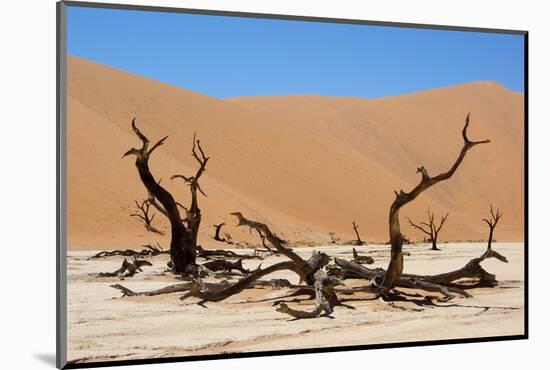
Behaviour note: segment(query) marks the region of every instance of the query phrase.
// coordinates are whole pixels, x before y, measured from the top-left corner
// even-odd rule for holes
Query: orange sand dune
[[[122,154],[140,143],[130,130],[130,121],[135,115],[139,126],[152,142],[168,134],[169,138],[150,160],[151,172],[182,202],[188,202],[188,190],[182,182],[168,180],[173,173],[194,174],[196,164],[190,154],[193,133],[197,132],[204,149],[211,158],[202,182],[208,197],[199,199],[204,216],[200,239],[204,246],[214,246],[212,223],[226,222],[225,230],[238,241],[258,242],[257,237],[244,229],[235,229],[235,221],[228,213],[238,210],[247,216],[267,222],[280,235],[294,241],[327,242],[331,231],[344,238],[352,238],[351,221],[357,220],[364,240],[387,240],[387,213],[396,189],[408,190],[417,183],[416,166],[425,165],[431,175],[448,169],[462,146],[460,132],[467,111],[472,113],[470,136],[474,139],[491,139],[492,143],[474,148],[452,179],[429,190],[402,211],[402,216],[419,219],[430,206],[436,213],[451,212],[441,239],[483,239],[487,231],[480,218],[486,217],[491,202],[505,211],[496,233],[498,240],[523,240],[523,142],[523,95],[492,82],[477,82],[400,96],[375,99],[312,96],[256,97],[217,99],[71,56],[68,66],[68,249],[94,249],[132,247],[158,241],[166,247],[170,238],[146,232],[138,219],[129,216],[134,210],[133,200],[143,199],[146,193],[131,159],[120,159]],[[424,237],[410,229],[403,218],[404,233],[416,240]],[[168,223],[158,214],[154,221],[158,228],[168,231]]]

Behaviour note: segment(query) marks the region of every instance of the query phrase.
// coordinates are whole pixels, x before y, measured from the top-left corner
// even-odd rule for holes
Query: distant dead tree
[[[356,236],[356,240],[354,240],[352,244],[358,246],[366,245],[366,242],[362,241],[364,240],[361,240],[358,230],[358,226],[354,220],[352,223],[352,225]]]
[[[162,138],[149,149],[149,139],[137,128],[134,117],[131,126],[133,131],[142,143],[142,148],[132,148],[124,154],[123,158],[130,155],[136,156],[135,165],[142,181],[150,195],[151,204],[167,217],[171,225],[171,234],[170,253],[174,273],[184,273],[189,272],[191,266],[195,266],[197,251],[197,237],[201,219],[201,212],[198,206],[197,192],[205,195],[199,184],[199,179],[204,172],[209,158],[205,154],[198,140],[194,134],[193,139],[192,155],[199,164],[199,168],[194,176],[187,177],[182,175],[176,175],[171,178],[181,178],[189,185],[191,194],[191,204],[188,208],[176,202],[174,198],[152,175],[149,168],[149,157],[155,150],[164,143],[168,136]],[[185,212],[185,218],[181,217],[179,207],[183,208]]]
[[[427,235],[429,240],[432,244],[431,250],[440,250],[437,246],[437,242],[440,231],[447,219],[450,213],[448,213],[440,219],[439,225],[436,225],[434,213],[428,209],[428,221],[417,224],[413,223],[409,217],[407,219],[411,227],[421,231]]]
[[[395,191],[395,199],[390,207],[389,218],[389,223],[391,250],[390,262],[382,283],[382,287],[388,292],[393,289],[400,280],[403,272],[403,253],[402,249],[403,243],[399,220],[399,211],[402,207],[416,199],[420,194],[432,186],[440,182],[448,179],[452,177],[464,159],[468,151],[479,144],[489,143],[489,140],[476,141],[472,141],[468,138],[467,131],[470,119],[469,112],[465,120],[465,124],[462,130],[463,146],[456,160],[449,170],[436,176],[430,176],[426,168],[422,166],[417,168],[417,173],[421,173],[421,179],[418,185],[408,193],[401,190],[399,192]]]
[[[212,225],[215,229],[215,234],[213,237],[214,240],[222,242],[229,244],[233,244],[231,237],[227,232],[226,234],[225,232],[224,237],[220,237],[221,229],[225,224],[226,223],[219,223],[221,224],[216,224]]]
[[[134,202],[139,211],[141,211],[141,214],[137,213],[130,214],[131,217],[136,217],[141,219],[144,223],[146,230],[152,232],[162,235],[164,235],[164,233],[153,226],[152,227],[152,222],[156,214],[149,214],[151,205],[150,199],[144,199],[141,204],[137,201]]]
[[[502,216],[502,212],[498,208],[495,212],[491,203],[490,208],[490,210],[491,218],[489,219],[484,218],[483,221],[486,222],[489,227],[489,236],[487,250],[491,250],[494,232],[494,230],[496,227],[498,222]]]

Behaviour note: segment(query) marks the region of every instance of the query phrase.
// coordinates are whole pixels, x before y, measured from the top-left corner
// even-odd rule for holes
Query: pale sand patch
[[[355,310],[337,306],[332,318],[291,321],[289,316],[278,313],[267,298],[280,297],[287,293],[288,289],[249,289],[220,303],[206,303],[206,308],[199,306],[194,298],[181,302],[179,293],[151,297],[120,297],[120,292],[108,286],[113,283],[119,283],[137,291],[159,288],[181,282],[169,274],[162,275],[167,256],[153,257],[154,266],[145,268],[144,272],[121,282],[115,278],[98,279],[88,274],[115,270],[123,258],[117,257],[86,261],[91,252],[69,252],[68,265],[68,359],[83,361],[115,360],[257,351],[446,339],[499,336],[524,334],[523,243],[496,243],[494,248],[509,258],[508,265],[497,261],[487,261],[482,264],[490,272],[496,274],[501,286],[493,289],[477,289],[472,291],[474,298],[454,300],[434,307],[398,302],[392,305],[378,300],[349,301]],[[406,261],[406,272],[429,274],[449,271],[461,267],[469,260],[480,255],[486,249],[484,244],[450,244],[441,244],[442,251],[434,252],[425,244],[404,247],[413,254]],[[370,253],[375,259],[374,267],[386,267],[389,254],[389,246],[375,245],[360,248],[360,253]],[[318,247],[334,257],[351,258],[351,246],[332,247]],[[297,277],[289,272],[277,272],[268,278],[286,278],[297,284]],[[314,248],[302,248],[295,251],[307,258]],[[263,266],[282,260],[282,257],[270,257],[262,262]],[[290,304],[305,309],[312,306],[312,301]],[[245,260],[245,266],[255,268],[260,261]],[[345,285],[354,287],[362,282],[350,279]],[[367,293],[353,297],[372,298]],[[342,294],[339,298],[351,298]]]

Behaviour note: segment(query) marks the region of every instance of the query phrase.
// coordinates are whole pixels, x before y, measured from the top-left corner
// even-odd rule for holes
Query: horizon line
[[[508,87],[496,80],[471,80],[447,85],[443,85],[395,94],[368,97],[356,95],[332,95],[313,93],[309,92],[285,94],[236,95],[223,97],[215,96],[177,84],[163,80],[158,79],[99,61],[93,60],[73,53],[67,52],[67,57],[81,59],[87,62],[96,64],[119,71],[160,83],[185,90],[214,99],[223,100],[227,100],[243,98],[282,97],[294,97],[308,96],[332,98],[340,98],[363,99],[367,100],[388,98],[408,95],[435,90],[456,87],[464,85],[481,84],[492,84],[514,93],[524,95],[525,91],[519,91]]]

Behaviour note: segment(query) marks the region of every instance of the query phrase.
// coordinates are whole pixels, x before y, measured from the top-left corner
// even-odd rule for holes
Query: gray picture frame
[[[56,358],[57,368],[82,368],[175,362],[281,355],[388,348],[496,341],[521,340],[528,339],[529,319],[528,314],[529,310],[528,227],[528,106],[529,101],[528,76],[528,31],[518,30],[463,27],[454,26],[374,21],[271,14],[220,11],[214,10],[177,8],[71,1],[59,1],[56,8],[57,14],[57,97],[56,101],[57,123],[57,182],[56,186],[57,198],[57,211],[56,218],[57,224],[56,279],[57,313]],[[283,350],[247,353],[239,353],[151,359],[113,361],[74,364],[67,362],[67,176],[66,172],[67,168],[67,7],[84,7],[195,14],[214,15],[236,17],[247,17],[263,19],[277,19],[364,25],[378,25],[396,27],[495,33],[520,35],[524,37],[525,52],[524,59],[525,63],[524,94],[525,120],[524,125],[525,139],[524,152],[525,186],[524,213],[524,254],[525,258],[524,267],[525,290],[524,301],[525,312],[524,325],[525,331],[523,335],[471,338],[447,340],[431,340],[419,342],[385,343],[353,346],[292,350]]]

